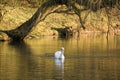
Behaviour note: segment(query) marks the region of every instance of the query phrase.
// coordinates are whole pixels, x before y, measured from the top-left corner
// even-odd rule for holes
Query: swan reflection
[[[64,59],[55,59],[55,79],[58,80],[64,80]]]

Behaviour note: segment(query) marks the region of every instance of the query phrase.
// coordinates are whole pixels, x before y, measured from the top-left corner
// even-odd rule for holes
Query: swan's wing
[[[55,56],[54,54],[55,58],[60,58],[61,54],[61,51],[59,51],[55,52]]]
[[[66,58],[65,57],[62,53],[62,59]]]

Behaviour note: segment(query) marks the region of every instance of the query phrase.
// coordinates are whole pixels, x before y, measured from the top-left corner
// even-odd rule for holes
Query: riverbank
[[[76,33],[78,27],[80,27],[80,25],[79,21],[78,16],[74,14],[72,15],[70,15],[62,13],[55,13],[48,15],[44,21],[39,23],[36,27],[35,26],[27,37],[28,38],[39,38],[41,36],[59,36],[59,34],[62,34],[57,30],[61,30],[65,28],[66,27],[72,27],[75,32],[74,31],[75,35],[74,36],[78,35],[77,32]],[[92,13],[94,12],[89,13],[88,17],[86,19],[85,24],[86,28],[84,31],[81,27],[80,32],[80,34],[90,34],[103,33],[107,33],[109,28],[109,33],[111,34],[120,35],[120,25],[119,20],[116,19],[118,18],[114,18],[113,23],[113,27],[108,27],[108,22],[106,21],[108,21],[105,14],[104,13],[104,12],[98,16],[99,11],[95,13]],[[37,9],[38,8],[21,7],[13,7],[7,6],[4,8],[6,9],[1,12],[6,14],[5,15],[4,15],[2,20],[0,22],[0,30],[8,30],[13,29],[17,27],[29,19],[34,14]],[[0,36],[1,40],[3,38],[7,39],[8,38],[5,34],[1,33],[0,32]],[[85,13],[82,13],[82,14],[83,19],[86,13],[87,15],[87,12],[83,12]],[[6,10],[6,13],[5,12]]]

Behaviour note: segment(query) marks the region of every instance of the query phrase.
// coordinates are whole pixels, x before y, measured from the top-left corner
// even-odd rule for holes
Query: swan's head
[[[61,51],[64,51],[64,47],[63,48],[62,46]]]

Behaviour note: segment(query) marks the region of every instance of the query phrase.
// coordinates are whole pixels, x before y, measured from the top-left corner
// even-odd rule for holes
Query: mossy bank
[[[27,37],[32,37],[49,36],[58,36],[59,32],[56,30],[51,28],[62,29],[60,28],[65,28],[66,26],[68,27],[72,27],[74,29],[78,29],[76,28],[81,26],[80,25],[79,20],[77,15],[74,14],[70,15],[72,14],[58,13],[53,13],[46,17],[44,21],[39,23],[37,26],[35,26]],[[87,18],[85,18],[85,23],[84,21],[86,28],[86,30],[82,30],[82,28],[81,27],[80,33],[83,34],[83,33],[90,34],[92,32],[96,33],[100,32],[98,33],[104,33],[102,32],[106,33],[108,31],[108,27],[110,30],[109,32],[115,34],[113,33],[118,34],[120,34],[120,25],[119,18],[117,17],[112,18],[112,20],[111,20],[113,24],[112,23],[112,27],[110,27],[108,26],[108,22],[107,15],[104,13],[104,10],[100,10],[103,11],[102,14],[100,11],[94,12],[89,12],[89,15],[87,11],[83,12],[82,15],[83,18],[88,14]],[[36,12],[37,8],[25,7],[18,7],[20,6],[13,7],[9,6],[5,6],[5,8],[6,9],[2,10],[1,11],[2,16],[4,13],[4,15],[0,22],[0,30],[8,30],[13,29],[25,22],[27,20]],[[0,33],[1,35],[0,37],[3,37],[3,35],[4,34]]]

